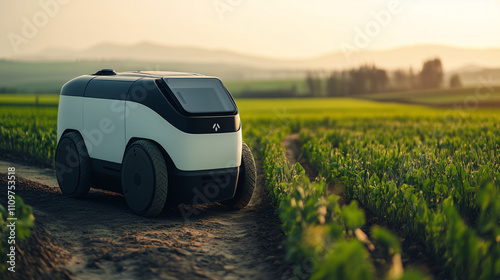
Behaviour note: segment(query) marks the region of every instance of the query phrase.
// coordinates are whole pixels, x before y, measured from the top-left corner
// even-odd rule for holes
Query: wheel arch
[[[150,141],[157,145],[157,146],[160,150],[161,151],[165,161],[167,165],[167,168],[170,169],[171,167],[175,167],[175,165],[173,161],[168,153],[164,148],[162,145],[161,145],[156,141],[148,138],[136,137],[132,137],[128,142],[125,147],[125,149],[124,153],[122,157],[122,165],[126,152],[131,145],[135,142],[139,140],[145,140]]]
[[[59,143],[60,137],[61,138],[66,134],[72,132],[74,132],[78,133],[83,139],[83,137],[79,130],[71,128],[66,128],[63,132],[59,138],[59,139],[57,139]]]
[[[56,150],[55,152],[57,153],[57,147],[59,144],[60,139],[61,139],[67,134],[73,132],[77,133],[83,140],[83,144],[85,148],[86,152],[87,150],[87,154],[90,158],[90,155],[88,153],[88,148],[84,138],[83,137],[83,136],[79,130],[71,128],[66,128],[68,129],[65,129],[57,141]]]

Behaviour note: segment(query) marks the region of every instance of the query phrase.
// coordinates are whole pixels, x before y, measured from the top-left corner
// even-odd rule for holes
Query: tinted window
[[[235,105],[223,86],[220,80],[213,78],[164,78],[165,81],[183,108],[190,113],[223,113],[236,111]]]

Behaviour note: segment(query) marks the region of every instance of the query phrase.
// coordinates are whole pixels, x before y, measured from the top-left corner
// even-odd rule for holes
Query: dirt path
[[[45,277],[50,280],[55,275],[80,279],[279,279],[291,267],[283,262],[285,250],[282,246],[284,237],[280,227],[280,222],[264,188],[261,163],[257,162],[259,175],[257,188],[249,205],[244,209],[236,212],[228,210],[219,204],[168,209],[158,218],[144,218],[130,212],[122,195],[96,190],[92,190],[86,199],[78,200],[72,199],[62,196],[57,186],[52,170],[18,163],[0,162],[0,186],[6,186],[5,175],[8,166],[16,166],[17,175],[27,179],[17,179],[17,193],[33,208],[37,226],[34,233],[43,245],[47,239],[51,241],[48,256],[54,259],[50,264],[35,262],[31,264],[48,273]],[[24,268],[20,267],[16,277],[27,279],[22,273]],[[43,266],[56,266],[51,275]],[[5,206],[6,198],[4,194],[0,198],[0,203]],[[188,212],[197,212],[186,218]]]
[[[285,148],[287,160],[292,163],[299,162],[304,169],[306,174],[312,183],[314,181],[318,178],[318,172],[312,168],[308,160],[303,156],[301,151],[302,145],[299,139],[299,134],[290,134],[282,141],[281,145]],[[342,193],[344,187],[338,184],[335,185],[328,181],[328,189],[329,193],[333,193],[340,197],[338,202],[340,206],[346,205],[345,199]]]
[[[365,212],[366,220],[365,226],[361,229],[367,239],[366,241],[373,245],[370,235],[371,228],[376,225],[388,228],[399,237],[402,247],[402,263],[404,267],[414,267],[428,274],[432,274],[437,279],[443,279],[440,268],[443,266],[436,264],[432,264],[429,259],[425,254],[425,248],[417,242],[409,239],[405,237],[404,232],[402,228],[397,229],[390,226],[379,218],[373,215],[360,205],[360,207]],[[298,134],[290,134],[282,141],[281,145],[285,148],[287,158],[291,163],[300,162],[311,182],[318,178],[318,172],[313,169],[308,160],[301,154],[302,143],[300,142]],[[370,254],[373,262],[376,267],[376,274],[379,279],[383,277],[389,268],[384,257],[383,250],[377,246],[372,247]],[[333,193],[340,196],[339,203],[341,207],[347,203],[342,192],[343,186],[327,181],[329,193]]]

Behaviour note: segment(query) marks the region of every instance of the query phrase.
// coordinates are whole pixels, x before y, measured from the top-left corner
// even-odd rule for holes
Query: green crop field
[[[237,100],[242,119],[244,138],[261,161],[265,174],[265,184],[274,202],[286,236],[287,260],[296,264],[295,275],[296,279],[374,279],[399,277],[390,265],[405,248],[400,243],[399,238],[386,228],[401,229],[405,236],[425,248],[425,258],[439,267],[443,277],[450,279],[500,279],[500,112],[493,110],[473,110],[449,111],[418,106],[350,99],[257,99],[253,100]],[[18,152],[52,163],[56,146],[57,108],[0,106],[0,148]],[[369,234],[376,244],[384,248],[387,269],[382,271],[370,256],[372,252],[363,244],[356,233],[359,228],[366,227],[365,211],[385,223],[371,228]],[[287,160],[282,140],[291,133],[300,135],[301,153],[319,174],[318,180],[311,182],[300,164],[292,163]],[[402,279],[424,279],[426,272],[406,267]],[[342,195],[348,202],[342,207],[338,197],[327,184],[343,187]]]
[[[57,106],[59,101],[59,94],[0,94],[0,106],[11,106],[20,105],[24,106],[31,105],[35,105],[35,107],[37,103],[42,106]]]
[[[476,87],[469,88],[441,89],[416,90],[400,92],[386,92],[360,95],[357,97],[375,101],[388,101],[410,103],[437,106],[445,106],[450,108],[454,106],[452,105],[466,107],[498,107],[500,103],[500,87],[491,86],[487,84],[480,84]]]

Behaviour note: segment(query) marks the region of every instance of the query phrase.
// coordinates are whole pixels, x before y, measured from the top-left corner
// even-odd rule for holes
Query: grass
[[[416,103],[420,104],[433,105],[463,104],[469,100],[476,100],[480,102],[480,105],[487,105],[491,102],[496,102],[500,101],[500,87],[495,87],[487,88],[481,84],[476,88],[438,89],[420,90],[389,92],[358,95],[357,97],[363,98],[376,101],[387,101]]]
[[[479,110],[471,111],[463,110],[451,113],[445,110],[416,105],[403,105],[395,103],[382,103],[366,100],[344,98],[297,99],[236,99],[244,127],[251,127],[253,122],[261,120],[274,127],[297,125],[308,128],[324,122],[330,124],[327,119],[334,119],[339,122],[360,121],[367,118],[378,118],[382,120],[411,118],[427,122],[431,119],[451,119],[450,125],[459,125],[461,120],[476,116],[489,117],[498,116],[499,112],[495,110]],[[42,106],[38,107],[28,105],[34,103],[35,95],[1,95],[0,100],[0,116],[0,126],[2,137],[1,147],[11,149],[34,156],[40,159],[52,162],[55,149],[55,139],[57,115],[57,95],[40,95],[39,104],[52,104],[52,106]],[[46,150],[40,149],[43,144]],[[10,106],[17,103],[18,107]]]
[[[382,104],[375,101],[392,96],[396,96],[396,93],[387,93],[385,94],[376,94],[369,97],[373,100],[349,98],[298,98],[276,99],[235,99],[243,118],[293,118],[298,116],[312,118],[322,118],[331,116],[338,117],[356,117],[375,113],[380,115],[395,114],[402,114],[402,115],[426,113],[431,114],[442,114],[444,112],[416,104],[412,105],[407,104],[404,106],[395,102],[385,102]],[[35,105],[38,97],[38,104],[42,106],[52,106],[57,107],[59,98],[59,94],[0,94],[0,106],[24,106]],[[418,103],[436,104],[443,103],[449,103],[456,100],[464,102],[467,95],[454,95],[450,94],[440,95],[448,91],[442,91],[435,97],[430,97],[428,92],[416,92],[421,94],[421,97],[409,98],[406,100]],[[292,83],[292,80],[274,84],[271,82],[263,81],[255,86],[262,88]],[[241,90],[247,82],[241,82],[229,85]],[[500,95],[495,93],[487,100],[483,100],[480,102],[491,100],[500,100]],[[462,90],[456,92],[464,94],[470,91]],[[461,114],[465,113],[470,114],[470,111],[464,110]],[[488,112],[494,112],[493,109]]]
[[[38,104],[45,105],[52,105],[57,106],[59,99],[59,95],[57,94],[4,94],[0,94],[0,105],[9,105],[18,104],[27,105],[31,104],[32,105],[36,104],[38,98]]]
[[[365,224],[363,214],[353,205],[339,209],[336,196],[329,196],[324,181],[311,183],[307,180],[300,165],[291,165],[286,159],[284,150],[280,143],[284,136],[291,132],[300,132],[304,146],[302,151],[321,176],[344,185],[346,198],[357,198],[365,208],[386,221],[405,229],[409,235],[424,244],[430,260],[443,266],[450,279],[498,279],[499,272],[493,269],[499,261],[498,190],[500,177],[498,173],[499,127],[500,112],[491,110],[463,111],[467,114],[449,114],[445,109],[345,98],[297,99],[236,99],[242,119],[244,140],[255,150],[261,150],[267,186],[276,204],[283,229],[288,235],[286,246],[288,259],[301,265],[305,259],[317,261],[317,270],[307,272],[314,279],[371,279],[373,270],[367,251],[356,239],[352,232]],[[57,108],[17,107],[6,105],[0,108],[0,148],[13,150],[53,164],[56,145]],[[6,95],[3,102],[30,104],[34,95],[10,96]],[[43,97],[56,105],[57,95]],[[487,177],[494,184],[486,185],[480,183]],[[362,278],[358,273],[364,270]],[[391,255],[385,262],[390,263]]]
[[[418,105],[403,105],[395,103],[380,103],[372,101],[348,98],[334,98],[300,99],[296,98],[294,99],[268,99],[264,100],[260,99],[236,100],[242,118],[309,118],[320,119],[328,117],[346,118],[375,115],[381,116],[391,114],[406,115],[410,115],[426,113],[431,114],[443,114],[441,111]]]

